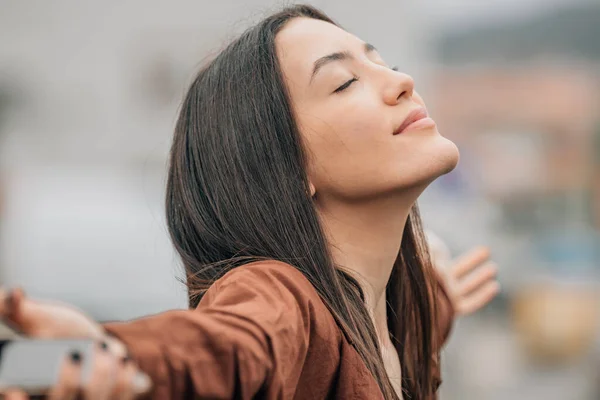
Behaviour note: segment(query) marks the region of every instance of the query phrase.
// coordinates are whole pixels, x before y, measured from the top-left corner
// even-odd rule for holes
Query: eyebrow
[[[313,70],[311,75],[310,82],[311,84],[318,71],[326,65],[336,61],[342,61],[356,58],[348,51],[342,51],[329,54],[318,59],[314,63]],[[364,45],[364,53],[369,53],[377,50],[372,44],[366,43]]]

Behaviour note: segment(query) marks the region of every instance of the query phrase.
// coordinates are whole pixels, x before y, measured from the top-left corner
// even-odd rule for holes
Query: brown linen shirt
[[[260,261],[236,268],[213,284],[195,310],[179,310],[167,312],[129,322],[104,324],[105,329],[125,343],[132,356],[153,381],[152,399],[283,399],[382,399],[381,391],[359,355],[346,339],[341,329],[308,280],[292,266],[278,261]],[[452,324],[453,312],[449,301],[442,288],[437,306],[441,310],[439,332],[445,340]],[[436,362],[434,374],[439,380],[439,369]]]

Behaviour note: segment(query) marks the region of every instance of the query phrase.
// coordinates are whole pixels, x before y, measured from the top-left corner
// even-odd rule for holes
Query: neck
[[[414,203],[414,198],[410,199],[396,197],[374,200],[362,203],[346,203],[317,199],[317,208],[328,240],[335,265],[352,275],[359,283],[364,293],[366,306],[373,319],[380,342],[384,346],[390,343],[387,321],[386,300],[386,287],[401,246],[403,233],[411,207]]]

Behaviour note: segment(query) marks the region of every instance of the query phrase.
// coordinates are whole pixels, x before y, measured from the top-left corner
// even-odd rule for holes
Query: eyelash
[[[348,88],[351,84],[359,80],[359,78],[355,77],[346,82],[335,90],[334,93],[338,93],[343,91]],[[398,66],[395,66],[390,68],[394,71],[398,71]]]

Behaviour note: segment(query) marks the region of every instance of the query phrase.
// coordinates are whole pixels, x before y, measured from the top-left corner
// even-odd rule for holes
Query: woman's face
[[[308,176],[319,197],[326,197],[344,201],[355,201],[383,194],[416,189],[422,190],[435,178],[452,170],[458,162],[458,150],[454,144],[440,135],[432,119],[423,119],[398,134],[394,134],[404,123],[423,117],[418,111],[424,107],[423,101],[414,90],[414,83],[411,77],[391,69],[374,49],[349,33],[332,24],[308,18],[296,18],[288,23],[276,38],[277,53],[290,95],[298,126],[309,155]]]

